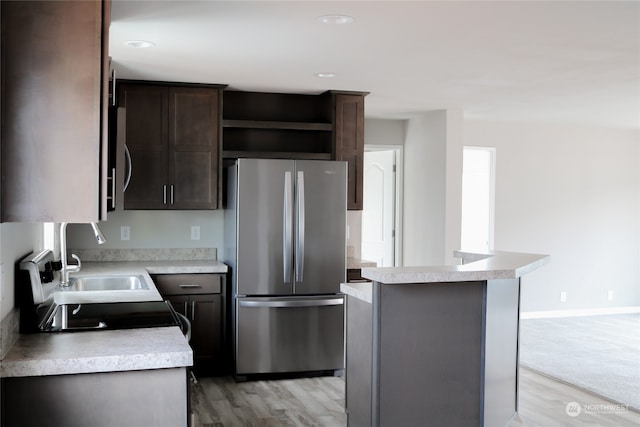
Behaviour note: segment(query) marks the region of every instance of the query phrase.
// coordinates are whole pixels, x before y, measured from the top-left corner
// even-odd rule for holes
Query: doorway
[[[463,152],[462,214],[461,235],[461,249],[468,251],[476,251],[485,252],[494,248],[494,204],[495,182],[495,148],[483,147],[464,147]]]
[[[364,177],[363,187],[364,197],[364,202],[362,214],[362,234],[361,251],[362,259],[375,262],[378,267],[396,266],[401,264],[401,255],[399,237],[400,223],[399,206],[399,197],[401,190],[399,177],[401,170],[401,148],[384,146],[365,146],[363,171]]]

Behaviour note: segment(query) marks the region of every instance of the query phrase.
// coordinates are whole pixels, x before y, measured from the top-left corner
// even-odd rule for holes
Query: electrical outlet
[[[200,240],[200,226],[191,226],[191,240]]]
[[[567,292],[565,291],[561,291],[560,294],[560,302],[564,302],[563,303],[567,301]]]
[[[614,292],[613,290],[609,290],[607,294],[608,301],[613,301],[614,299]]]
[[[130,240],[130,226],[121,226],[121,240],[126,241]]]

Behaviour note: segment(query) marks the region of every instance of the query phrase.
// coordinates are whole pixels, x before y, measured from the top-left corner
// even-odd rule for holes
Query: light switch
[[[191,240],[200,240],[200,226],[192,226],[191,229]]]
[[[130,240],[130,226],[121,226],[121,240],[125,241],[126,240]]]

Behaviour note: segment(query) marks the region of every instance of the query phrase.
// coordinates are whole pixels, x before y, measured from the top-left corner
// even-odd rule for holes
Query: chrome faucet
[[[60,224],[60,233],[59,237],[60,241],[61,263],[61,273],[60,286],[69,286],[69,273],[79,272],[81,269],[81,259],[76,255],[71,253],[71,257],[77,261],[77,264],[73,265],[68,265],[67,255],[66,230],[68,223],[64,222]],[[98,226],[95,222],[90,223],[93,230],[97,243],[102,244],[106,242],[105,238]]]

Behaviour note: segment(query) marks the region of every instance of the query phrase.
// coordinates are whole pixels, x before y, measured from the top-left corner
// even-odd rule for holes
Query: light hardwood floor
[[[213,378],[201,378],[192,388],[193,427],[296,426],[325,426],[337,427],[346,426],[346,416],[344,412],[344,378],[325,377],[270,381],[256,381],[237,383],[230,377]],[[525,368],[520,369],[520,385],[519,414],[507,427],[560,427],[587,426],[610,427],[640,427],[640,414],[608,405],[607,401],[576,388],[538,374]],[[573,418],[567,414],[567,405],[570,401],[580,404],[581,413]]]

